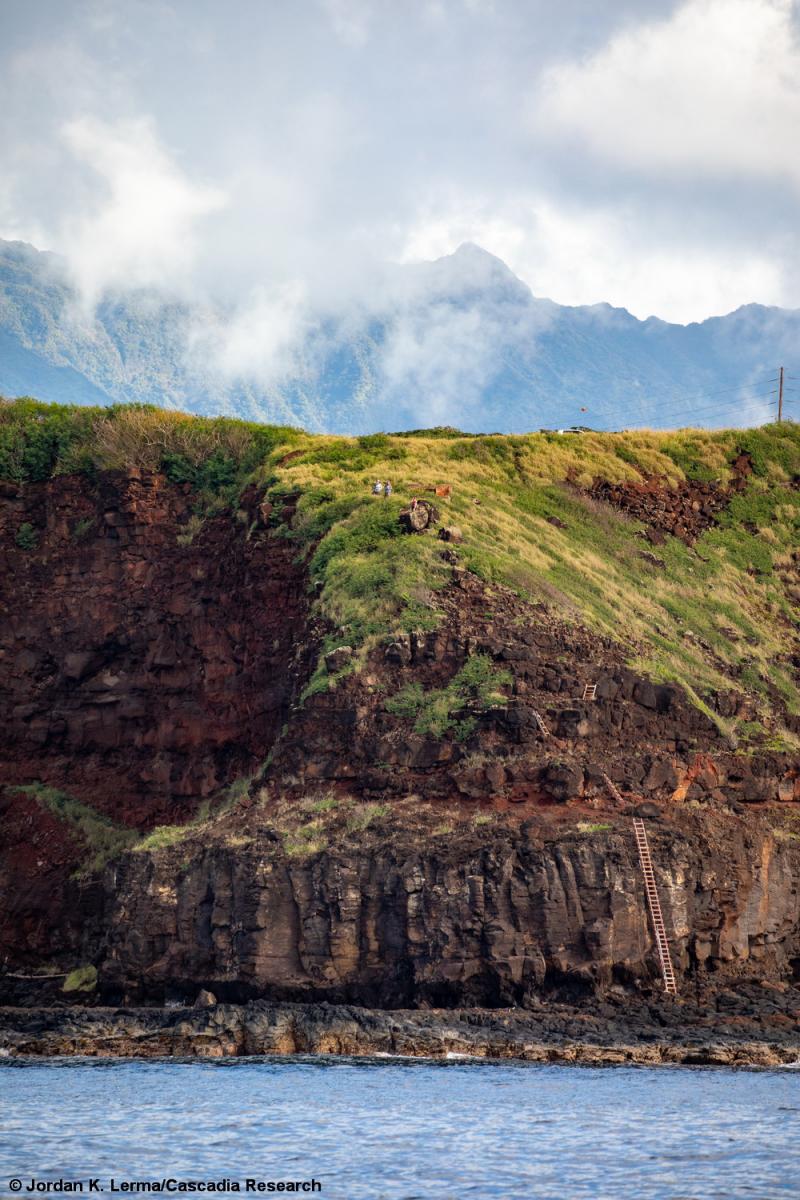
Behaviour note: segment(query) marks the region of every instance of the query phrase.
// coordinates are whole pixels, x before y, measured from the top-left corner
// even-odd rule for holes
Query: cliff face
[[[193,517],[193,495],[153,471],[103,472],[93,485],[75,474],[21,488],[4,483],[0,496],[0,816],[3,826],[2,891],[11,898],[0,918],[0,955],[51,956],[79,943],[86,915],[97,909],[97,886],[70,878],[87,854],[78,821],[64,824],[34,796],[11,790],[34,782],[58,789],[87,808],[136,831],[192,818],[200,802],[261,765],[285,719],[315,650],[309,633],[306,579],[286,541],[247,536],[259,513],[245,494],[241,511],[199,521]],[[35,553],[18,544],[21,527],[35,540]]]
[[[436,552],[448,579],[433,598],[439,626],[375,642],[357,669],[344,639],[303,704],[298,699],[314,668],[323,633],[310,615],[308,580],[296,546],[284,536],[295,508],[271,511],[254,488],[242,493],[240,510],[198,520],[192,493],[150,470],[4,486],[0,499],[0,801],[4,832],[0,884],[9,900],[0,919],[0,957],[21,975],[43,963],[96,965],[100,997],[116,1003],[190,998],[203,985],[229,1001],[262,996],[382,1005],[528,1005],[553,994],[574,1000],[611,987],[658,988],[656,961],[630,820],[635,811],[647,817],[666,924],[684,994],[754,977],[783,983],[800,977],[798,760],[790,751],[739,749],[711,714],[747,719],[748,696],[724,690],[707,694],[704,711],[677,685],[657,682],[627,666],[635,647],[587,628],[466,571],[449,545]],[[3,995],[26,1000],[37,987],[6,980]],[[170,827],[141,846],[129,844],[154,826]],[[112,854],[97,842],[122,837]]]
[[[72,791],[87,803],[134,827],[191,816],[199,800],[259,766],[286,718],[298,678],[308,672],[301,653],[307,638],[308,609],[305,579],[287,542],[247,538],[253,511],[208,518],[195,533],[191,494],[154,472],[104,473],[93,487],[74,475],[18,490],[6,484],[0,510],[0,695],[4,716],[0,731],[4,781],[24,783],[34,778]],[[15,543],[14,533],[26,523],[37,542],[35,555]]]
[[[612,984],[646,986],[655,981],[656,959],[630,820],[611,817],[609,832],[578,835],[566,825],[555,834],[549,822],[530,820],[512,830],[462,831],[425,838],[373,836],[306,861],[284,860],[274,842],[262,838],[246,848],[206,848],[182,866],[178,850],[156,857],[130,855],[115,871],[102,972],[107,994],[117,1001],[192,999],[200,982],[227,1001],[261,995],[298,1000],[319,999],[392,1007],[423,1003],[438,1006],[525,1004],[553,993],[575,1001]],[[744,976],[787,980],[800,975],[797,887],[800,851],[777,842],[757,819],[689,813],[649,824],[661,896],[683,994]]]

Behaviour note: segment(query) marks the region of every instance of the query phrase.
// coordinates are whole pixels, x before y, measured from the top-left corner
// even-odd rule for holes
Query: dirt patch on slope
[[[587,492],[591,497],[609,504],[648,525],[649,539],[655,544],[661,544],[667,535],[674,535],[691,546],[707,528],[714,524],[718,513],[726,507],[733,495],[743,490],[752,471],[752,463],[749,454],[741,453],[732,464],[733,476],[731,483],[685,481],[677,486],[670,486],[657,476],[643,475],[641,482],[614,483],[601,479],[596,480]]]

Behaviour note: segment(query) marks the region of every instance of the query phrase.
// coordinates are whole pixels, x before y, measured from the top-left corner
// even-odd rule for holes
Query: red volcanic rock
[[[227,514],[208,519],[190,542],[186,535],[191,499],[159,475],[135,471],[103,475],[93,490],[77,475],[26,487],[22,498],[0,505],[0,697],[5,718],[0,730],[1,782],[25,783],[37,779],[62,787],[121,821],[139,826],[187,816],[200,799],[261,763],[284,720],[294,693],[293,663],[299,636],[308,623],[304,578],[287,543],[264,535],[248,540],[243,526]],[[7,532],[24,519],[40,532],[35,551],[20,550]]]
[[[676,486],[668,486],[660,477],[643,475],[641,482],[613,483],[607,480],[596,480],[588,492],[591,496],[624,511],[629,515],[646,523],[648,527],[646,535],[651,544],[662,544],[667,534],[671,534],[691,545],[714,522],[717,513],[726,507],[732,495],[743,490],[752,471],[752,462],[748,453],[742,451],[731,465],[733,476],[730,484],[725,486],[717,482],[684,481]]]

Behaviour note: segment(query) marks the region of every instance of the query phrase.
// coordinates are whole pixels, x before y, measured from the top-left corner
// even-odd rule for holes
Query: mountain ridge
[[[644,320],[606,302],[572,307],[534,294],[502,260],[470,242],[434,261],[393,267],[378,279],[369,299],[343,306],[340,312],[302,313],[282,344],[275,325],[294,320],[290,304],[233,308],[192,303],[159,291],[106,294],[91,313],[84,309],[60,256],[22,242],[0,242],[0,393],[84,404],[138,402],[198,413],[301,425],[315,432],[367,433],[405,426],[455,425],[469,432],[514,432],[582,423],[597,428],[701,424],[754,424],[769,418],[774,401],[766,382],[800,336],[800,311],[749,303],[727,314],[680,326],[652,315]],[[277,342],[272,358],[264,346]]]

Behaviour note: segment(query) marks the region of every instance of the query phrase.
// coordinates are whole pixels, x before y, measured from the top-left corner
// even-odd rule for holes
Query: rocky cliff
[[[60,922],[83,910],[88,885],[70,878],[86,854],[85,819],[102,813],[118,826],[141,832],[160,822],[189,820],[202,802],[261,765],[310,669],[309,614],[305,575],[286,541],[247,539],[247,527],[231,512],[205,521],[195,534],[188,488],[173,486],[155,472],[104,473],[89,488],[79,475],[21,488],[6,482],[0,497],[0,742],[5,888],[12,901],[0,919],[0,957],[23,946],[28,953],[53,954],[61,943]],[[41,798],[64,788],[74,820],[59,819]],[[36,554],[16,544],[13,533],[21,527],[35,530]],[[13,787],[34,782],[40,790],[37,796]]]
[[[357,838],[344,832],[335,849],[301,860],[285,857],[275,837],[255,836],[247,846],[184,847],[157,855],[131,854],[116,867],[110,881],[102,964],[104,993],[118,1002],[192,1000],[200,984],[230,1001],[259,996],[352,1002],[387,1008],[423,1004],[437,1007],[526,1005],[539,996],[555,995],[579,1001],[614,984],[650,987],[656,980],[657,966],[636,850],[626,815],[609,813],[605,830],[577,833],[571,823],[535,818],[476,828],[465,823],[442,832],[421,829],[412,837],[394,821]],[[798,850],[777,842],[759,819],[690,811],[651,819],[651,843],[676,966],[684,995],[736,978],[793,979],[800,965],[797,907]]]
[[[9,780],[70,781],[84,800],[133,827],[190,814],[199,800],[259,765],[285,719],[304,669],[302,655],[309,616],[304,573],[294,565],[290,546],[280,541],[247,540],[232,513],[208,520],[194,537],[188,489],[172,487],[155,472],[103,474],[89,491],[79,477],[67,477],[25,490],[6,484],[0,512],[0,653],[3,662],[2,699],[6,718],[0,730],[0,748]],[[13,531],[26,524],[37,532],[36,556],[13,544]]]
[[[766,693],[739,686],[722,654],[708,643],[716,684],[697,693],[666,671],[652,675],[621,610],[617,633],[600,628],[559,592],[538,598],[479,573],[458,539],[395,533],[396,511],[382,501],[362,511],[397,556],[418,545],[432,585],[379,583],[388,552],[359,528],[352,560],[340,557],[354,526],[317,518],[342,502],[303,479],[300,451],[276,450],[272,479],[236,484],[233,503],[215,504],[156,464],[5,480],[0,491],[0,799],[3,827],[0,995],[9,1003],[63,999],[63,975],[81,965],[97,969],[80,999],[130,1005],[190,1002],[202,987],[224,1000],[327,1001],[389,1008],[588,1004],[605,995],[658,995],[660,979],[630,817],[645,817],[681,994],[689,1002],[764,980],[780,989],[800,979],[800,918],[798,914],[800,761],[793,744],[794,702],[781,675]],[[749,488],[739,467],[691,536],[713,538],[732,502]],[[403,587],[411,617],[380,629],[382,596]],[[617,537],[613,507],[589,498],[585,512]],[[543,539],[567,529],[573,513],[565,491],[564,518],[538,517]],[[775,606],[771,636],[796,637],[791,610]],[[657,507],[663,532],[663,511],[699,512],[677,491]],[[643,488],[615,493],[641,506],[656,487],[650,474]],[[661,532],[662,553],[684,555],[679,537]],[[760,725],[765,695],[775,707],[774,734]],[[635,545],[629,561],[654,569]],[[779,496],[784,508],[795,493],[787,480]],[[346,569],[349,592],[331,591]]]

